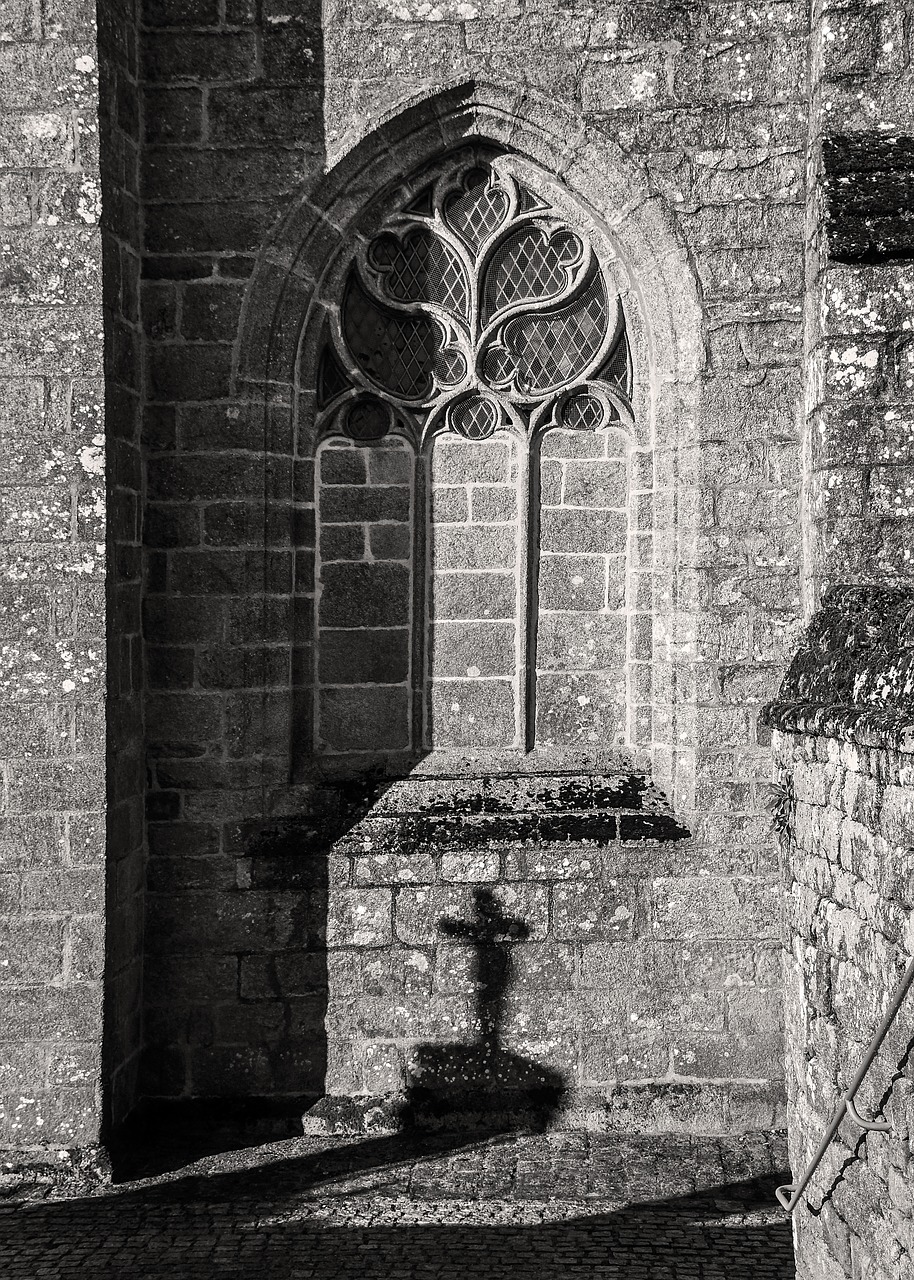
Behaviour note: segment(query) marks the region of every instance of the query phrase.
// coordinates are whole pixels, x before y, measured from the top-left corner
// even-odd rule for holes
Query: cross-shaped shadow
[[[436,1128],[453,1122],[477,1124],[490,1131],[524,1128],[545,1129],[555,1114],[566,1088],[561,1074],[504,1048],[501,1043],[506,999],[511,980],[512,950],[530,936],[526,922],[506,915],[491,889],[479,888],[474,891],[474,918],[470,920],[441,919],[438,929],[446,937],[468,943],[475,951],[473,970],[479,1031],[477,1040],[469,1044],[421,1045],[408,1087],[404,1121],[419,1128]]]

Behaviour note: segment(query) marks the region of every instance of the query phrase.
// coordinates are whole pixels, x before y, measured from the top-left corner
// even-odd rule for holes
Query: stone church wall
[[[148,1093],[167,1096],[318,1092],[329,1076],[340,1095],[386,1096],[403,1067],[403,1052],[441,1039],[454,993],[413,983],[416,930],[471,907],[473,890],[501,882],[534,933],[519,1028],[561,1005],[563,1022],[527,1038],[553,1041],[563,1074],[579,1089],[591,1086],[639,1125],[661,1101],[659,1124],[764,1125],[776,1120],[781,1064],[774,858],[761,805],[770,766],[756,708],[772,695],[799,629],[799,438],[805,118],[805,5],[777,2],[762,13],[741,4],[615,6],[611,11],[436,9],[275,6],[256,13],[243,4],[147,5],[143,38],[146,371],[148,738],[150,762],[146,994]],[[437,109],[421,101],[475,78],[504,86],[518,116],[517,146],[536,134],[539,104],[552,95],[583,131],[564,163],[589,162],[592,139],[610,139],[651,196],[643,206],[620,179],[596,195],[611,222],[668,222],[703,312],[676,340],[694,353],[689,376],[656,375],[657,444],[642,491],[643,657],[654,683],[635,704],[641,763],[667,795],[688,842],[567,849],[557,864],[487,855],[466,865],[423,861],[421,877],[304,853],[301,831],[310,825],[344,838],[348,799],[307,779],[287,784],[312,729],[287,692],[309,664],[314,527],[312,453],[292,436],[292,395],[276,382],[255,392],[249,367],[291,342],[309,303],[308,261],[340,238],[332,219],[316,211],[305,242],[271,241],[257,268],[282,302],[259,313],[251,273],[278,217],[324,169],[376,128],[392,175],[411,160],[395,137],[398,110],[436,129]],[[631,1009],[607,956],[623,957],[614,916],[621,902],[634,991]],[[664,984],[682,996],[658,1011],[651,993]],[[334,1045],[355,1045],[357,1060],[326,1061]],[[596,1015],[604,1029],[590,1044],[585,1030]],[[340,962],[328,1005],[327,964]],[[422,894],[422,913],[410,924],[410,901]],[[645,347],[640,374],[649,384],[651,352]],[[668,305],[685,318],[685,294]],[[404,1007],[402,1025],[382,1011]],[[336,959],[325,951],[324,916]]]
[[[18,1150],[44,1146],[90,1147],[100,1139],[102,1101],[102,994],[105,928],[105,522],[101,243],[98,141],[98,60],[94,5],[22,2],[4,5],[0,17],[0,223],[0,780],[0,1145]]]
[[[787,853],[788,929],[792,945],[787,1015],[792,1032],[788,1062],[788,1086],[794,1132],[791,1154],[796,1177],[802,1173],[861,1060],[912,950],[910,931],[912,859],[911,755],[891,745],[861,745],[819,733],[777,735],[776,758],[796,800],[795,835]],[[800,1278],[814,1280],[858,1274],[888,1279],[904,1273],[905,1260],[914,1254],[914,1210],[910,1145],[914,1083],[911,1064],[911,1022],[909,1006],[903,1008],[856,1100],[861,1115],[890,1119],[892,1134],[865,1134],[848,1119],[829,1151],[795,1217]]]
[[[791,668],[780,701],[771,710],[777,775],[782,791],[780,818],[785,898],[790,1153],[794,1183],[800,1179],[863,1058],[911,956],[914,807],[911,800],[910,657],[911,594],[909,589],[844,587],[828,593]],[[891,1279],[906,1274],[914,1251],[914,1208],[910,1144],[914,1082],[911,1000],[907,997],[855,1100],[860,1115],[890,1122],[890,1133],[865,1132],[846,1116],[793,1216],[800,1280],[836,1280],[849,1274]]]
[[[571,1093],[574,1124],[728,1129],[776,1125],[781,1115],[780,991],[774,972],[777,879],[766,814],[768,735],[757,717],[797,640],[800,603],[799,437],[807,27],[804,3],[699,3],[398,7],[235,0],[157,0],[101,6],[98,33],[78,2],[7,5],[4,227],[4,610],[11,699],[4,707],[1,911],[15,1093],[2,1081],[7,1144],[90,1142],[141,1098],[355,1096],[367,1107],[398,1093],[414,1064],[481,1035],[497,1013],[510,1051]],[[311,673],[352,660],[329,642],[314,663],[315,596],[334,561],[316,562],[315,444],[303,333],[315,282],[371,200],[413,165],[477,137],[520,154],[617,250],[633,340],[636,444],[584,460],[544,455],[566,488],[543,491],[545,555],[561,555],[568,529],[592,539],[597,518],[562,510],[589,460],[625,476],[626,592],[612,623],[623,633],[627,748],[540,758],[512,771],[454,758],[444,801],[431,764],[405,789],[334,772],[313,748]],[[477,1001],[467,941],[484,934],[498,912],[512,921],[512,982],[502,1003]],[[364,519],[330,521],[340,548],[358,524],[368,554],[395,563],[403,537],[347,493],[333,501]],[[589,675],[562,651],[561,621],[553,619],[555,684]],[[460,849],[439,842],[440,804],[457,806]],[[388,466],[365,452],[357,454],[371,478]],[[103,430],[108,489],[96,491]],[[472,480],[447,485],[477,503]],[[356,843],[374,822],[379,845]]]
[[[313,787],[290,788],[290,745],[293,736],[292,653],[298,592],[310,590],[309,566],[296,565],[296,549],[314,545],[314,510],[293,504],[294,488],[311,485],[312,461],[295,458],[289,404],[267,404],[252,414],[233,388],[241,311],[257,255],[293,191],[316,180],[324,168],[324,42],[319,4],[177,3],[146,5],[142,43],[144,252],[142,310],[145,336],[146,570],[145,633],[148,682],[146,729],[149,766],[145,997],[147,1046],[144,1092],[152,1096],[292,1095],[319,1092],[323,1078],[323,1004],[307,978],[284,978],[287,967],[308,969],[326,909],[321,858],[303,866],[269,856],[282,841],[282,822],[314,811]],[[267,969],[268,992],[251,986],[251,968]]]
[[[906,216],[911,190],[911,135],[914,130],[914,108],[910,93],[910,16],[895,4],[851,4],[817,9],[813,50],[814,94],[810,125],[808,352],[807,394],[809,459],[810,570],[816,592],[831,583],[897,582],[911,575],[912,385],[911,303],[914,280],[910,269],[911,239]]]
[[[848,3],[816,5],[813,16],[807,306],[807,492],[810,605],[822,600],[770,717],[784,805],[787,966],[788,1119],[794,1179],[800,1177],[878,1025],[911,950],[910,592],[911,568],[911,236],[907,218],[911,187],[911,17],[905,5]],[[892,1135],[865,1134],[846,1120],[794,1216],[798,1274],[804,1280],[859,1275],[888,1278],[906,1274],[911,1265],[910,1132],[910,1004],[906,1001],[859,1097],[862,1116],[884,1106]]]
[[[141,449],[142,339],[140,316],[140,210],[139,195],[140,104],[137,84],[139,19],[136,5],[129,0],[99,6],[100,122],[105,340],[105,415],[107,482],[108,585],[106,590],[108,675],[106,708],[107,806],[105,1075],[108,1125],[118,1125],[137,1103],[142,1042],[142,977],[145,894],[145,827],[144,662],[142,630],[144,479]]]

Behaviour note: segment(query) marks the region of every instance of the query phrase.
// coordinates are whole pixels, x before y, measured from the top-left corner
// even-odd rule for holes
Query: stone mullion
[[[534,750],[536,743],[538,626],[539,622],[539,580],[541,541],[540,512],[540,465],[543,433],[539,432],[531,442],[528,455],[528,471],[527,482],[522,492],[526,497],[526,507],[521,512],[521,542],[527,549],[527,562],[525,568],[526,593],[523,603],[528,612],[521,614],[526,635],[523,714],[525,718],[524,740],[527,751]]]
[[[434,606],[434,540],[432,528],[434,483],[432,477],[432,452],[435,441],[433,436],[419,456],[423,475],[424,501],[422,508],[422,556],[416,563],[417,578],[421,578],[423,589],[422,611],[419,616],[421,692],[421,745],[424,751],[432,748],[432,701],[433,689],[431,660],[432,650],[432,610]]]
[[[414,754],[422,754],[428,741],[427,728],[430,684],[427,664],[429,623],[427,613],[431,597],[429,577],[430,568],[428,557],[431,483],[428,468],[428,453],[418,449],[414,458],[413,494],[412,565],[413,569],[410,668],[409,674],[411,703],[410,707],[411,741]]]
[[[517,606],[515,640],[516,646],[516,719],[515,740],[524,749],[531,750],[535,744],[535,665],[537,617],[535,586],[532,575],[535,571],[536,556],[533,541],[538,532],[534,527],[533,513],[536,509],[531,488],[535,470],[533,448],[528,439],[519,439],[517,449],[518,474],[516,481],[518,508],[516,527],[517,549]]]

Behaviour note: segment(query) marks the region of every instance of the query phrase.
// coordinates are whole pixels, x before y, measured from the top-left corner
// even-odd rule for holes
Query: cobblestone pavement
[[[782,1149],[759,1136],[742,1141],[686,1138],[642,1139],[555,1134],[467,1142],[377,1138],[358,1141],[295,1139],[217,1155],[76,1199],[47,1199],[0,1207],[0,1275],[5,1280],[84,1278],[91,1280],[185,1280],[213,1277],[319,1280],[597,1280],[784,1280],[795,1276],[789,1223],[773,1201]]]

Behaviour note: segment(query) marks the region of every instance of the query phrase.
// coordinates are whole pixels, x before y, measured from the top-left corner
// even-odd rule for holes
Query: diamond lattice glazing
[[[574,234],[563,229],[552,234],[546,229],[535,225],[524,227],[501,244],[486,273],[484,293],[485,299],[484,322],[488,321],[504,308],[523,302],[541,302],[550,300],[564,292],[573,277],[573,267],[583,259],[583,246]]]
[[[565,428],[593,431],[602,426],[605,416],[604,406],[600,400],[593,396],[586,394],[580,394],[569,397],[564,406],[562,414],[562,424]]]
[[[398,210],[369,244],[366,256],[351,265],[340,325],[345,349],[338,352],[338,365],[350,367],[359,386],[385,392],[391,401],[422,405],[447,427],[471,436],[495,429],[489,422],[490,409],[499,421],[525,421],[539,400],[545,403],[577,380],[608,376],[626,395],[630,375],[617,295],[608,293],[604,275],[587,240],[542,199],[495,162],[440,174]],[[563,410],[566,425],[593,430],[606,416],[602,401],[581,395],[570,400]],[[330,400],[343,393],[324,378]],[[465,399],[474,387],[481,395]]]
[[[555,312],[530,313],[510,322],[505,329],[504,346],[513,358],[513,370],[518,387],[525,395],[552,391],[580,376],[598,353],[605,335],[606,309],[601,281],[596,277],[589,292],[571,304]]]
[[[499,424],[499,413],[493,402],[481,397],[476,397],[453,406],[450,416],[450,424],[453,430],[471,440],[480,440],[488,438],[493,434]]]
[[[429,302],[438,304],[466,323],[469,319],[469,297],[464,271],[453,250],[424,227],[410,231],[401,241],[389,236],[381,237],[372,248],[371,265],[377,268],[382,290],[392,301],[418,303]]]
[[[344,309],[344,336],[348,347],[357,364],[370,379],[395,395],[411,400],[427,396],[432,388],[432,372],[437,346],[433,322],[423,316],[404,316],[382,310],[356,283],[348,291]]]
[[[445,220],[475,252],[488,237],[495,233],[507,217],[509,202],[506,192],[493,184],[491,170],[474,170],[464,178],[465,190],[459,195],[450,197],[445,204]]]

